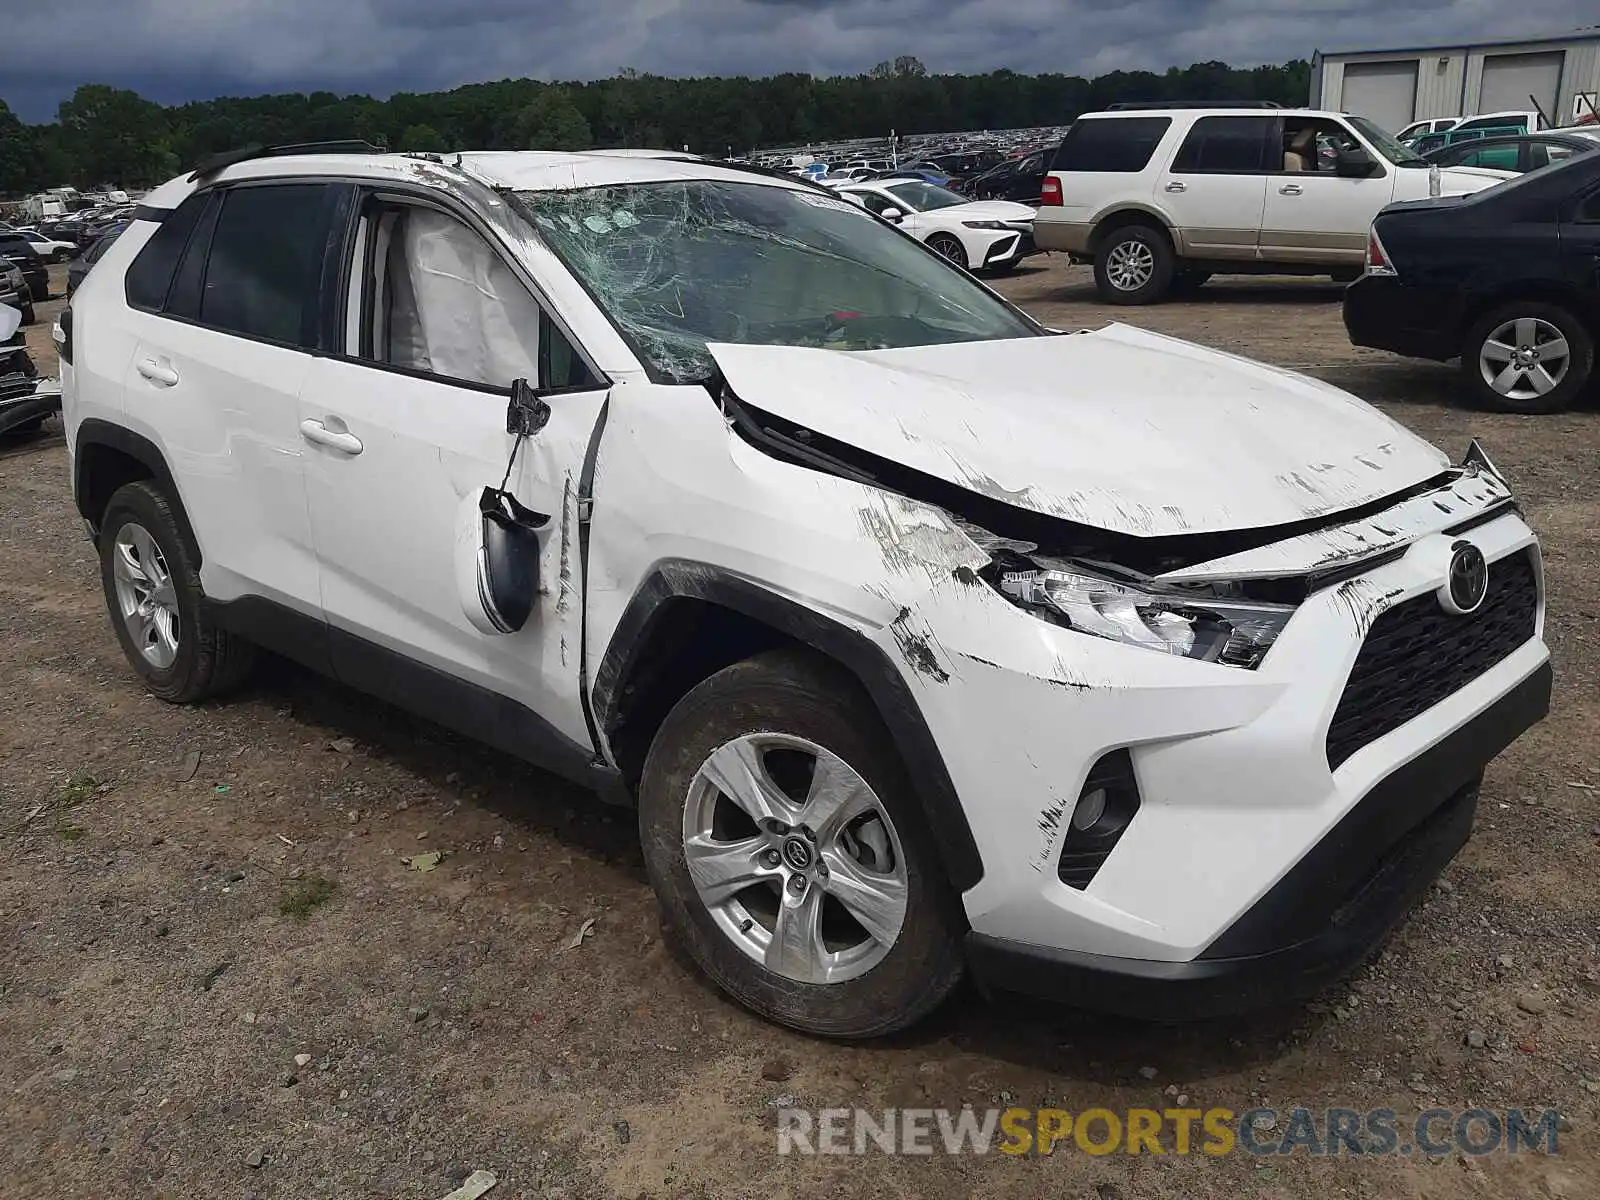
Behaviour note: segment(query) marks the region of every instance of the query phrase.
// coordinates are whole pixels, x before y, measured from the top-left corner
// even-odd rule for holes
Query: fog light
[[[1119,841],[1139,808],[1140,798],[1130,754],[1125,748],[1106,753],[1096,762],[1082,788],[1072,814],[1058,863],[1058,877],[1067,885],[1081,890],[1087,887]]]
[[[1082,795],[1074,811],[1071,821],[1071,828],[1080,831],[1085,830],[1097,824],[1102,818],[1105,812],[1107,801],[1107,791],[1102,787],[1086,793]]]

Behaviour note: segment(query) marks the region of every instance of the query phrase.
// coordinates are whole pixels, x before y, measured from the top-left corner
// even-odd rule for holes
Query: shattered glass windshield
[[[706,344],[717,342],[865,350],[1038,336],[1043,330],[960,271],[850,202],[815,192],[760,183],[690,180],[514,194],[546,243],[584,285],[657,378],[670,382],[699,383],[715,371]]]

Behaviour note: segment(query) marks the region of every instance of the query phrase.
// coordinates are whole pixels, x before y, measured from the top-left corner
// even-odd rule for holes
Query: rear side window
[[[199,312],[199,322],[214,328],[288,345],[315,347],[320,277],[331,212],[330,187],[318,183],[238,187],[225,195],[208,254]]]
[[[1175,173],[1259,174],[1267,172],[1267,155],[1275,122],[1271,117],[1203,117],[1195,123],[1178,152],[1172,168]]]
[[[164,306],[177,264],[209,197],[203,194],[189,197],[176,209],[167,214],[155,233],[140,251],[129,268],[124,281],[126,300],[131,307],[151,311],[160,311]]]
[[[1155,150],[1172,124],[1168,117],[1117,117],[1079,120],[1068,132],[1056,154],[1052,169],[1058,171],[1136,173],[1147,166]]]

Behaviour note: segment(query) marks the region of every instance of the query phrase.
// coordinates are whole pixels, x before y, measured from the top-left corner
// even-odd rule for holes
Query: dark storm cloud
[[[1365,47],[1563,33],[1593,18],[1593,0],[1548,0],[1511,9],[1498,0],[1275,0],[1145,0],[1113,5],[1100,0],[55,0],[7,14],[6,61],[0,95],[28,120],[46,119],[79,82],[92,81],[133,88],[162,102],[269,91],[421,91],[504,77],[593,78],[627,67],[666,74],[857,73],[896,55],[915,54],[933,71],[1052,70],[1088,75],[1217,59],[1241,66],[1310,55],[1315,48]]]

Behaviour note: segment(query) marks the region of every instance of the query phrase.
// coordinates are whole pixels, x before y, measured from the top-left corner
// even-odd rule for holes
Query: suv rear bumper
[[[1064,210],[1056,206],[1041,206],[1035,215],[1033,235],[1036,246],[1041,250],[1058,251],[1087,254],[1094,226],[1092,222],[1069,219]],[[1059,219],[1052,219],[1052,213],[1059,214]]]
[[[1027,944],[974,932],[966,939],[969,966],[981,986],[1059,1000],[1080,1007],[1153,1020],[1195,1019],[1242,1012],[1308,997],[1370,957],[1464,844],[1470,834],[1483,767],[1548,711],[1553,676],[1548,661],[1478,715],[1377,783],[1315,847],[1198,957],[1185,962],[1132,959]],[[1320,933],[1285,945],[1261,945],[1261,930],[1281,922],[1281,912],[1302,909],[1311,902],[1324,912]]]

